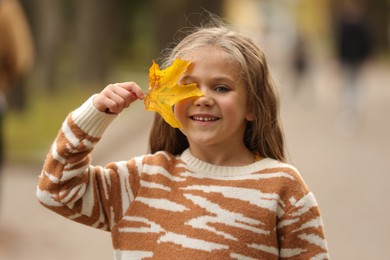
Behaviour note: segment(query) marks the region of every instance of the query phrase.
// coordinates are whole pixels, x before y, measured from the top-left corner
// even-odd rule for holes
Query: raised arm
[[[106,230],[110,228],[116,217],[109,213],[113,210],[113,199],[110,192],[114,185],[120,185],[128,173],[128,167],[119,167],[118,163],[111,163],[106,167],[90,166],[90,153],[116,115],[136,100],[143,98],[142,90],[134,83],[119,83],[109,85],[100,93],[91,97],[80,107],[71,113],[64,122],[46,158],[42,172],[40,176],[37,191],[38,200],[46,207],[66,217],[90,226]],[[132,197],[132,190],[127,190],[128,194],[123,194],[122,198],[130,200]],[[104,113],[107,109],[111,113]]]

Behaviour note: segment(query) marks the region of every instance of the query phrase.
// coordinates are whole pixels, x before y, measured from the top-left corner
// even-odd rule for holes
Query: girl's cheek
[[[174,112],[174,114],[179,120],[180,122],[180,120],[185,114],[185,106],[184,102],[186,101],[179,101],[179,102],[175,104],[173,108]]]
[[[187,98],[176,103],[173,108],[174,115],[180,120],[180,118],[181,118],[185,119],[191,107],[194,103],[194,100],[196,100],[196,98]]]

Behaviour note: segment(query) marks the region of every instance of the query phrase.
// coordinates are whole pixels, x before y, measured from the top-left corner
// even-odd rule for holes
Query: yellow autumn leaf
[[[180,101],[190,97],[203,96],[203,94],[195,83],[184,85],[179,85],[178,81],[180,76],[186,71],[191,62],[177,58],[170,67],[160,71],[159,65],[153,61],[153,63],[149,71],[149,90],[144,100],[146,110],[158,112],[168,124],[175,128],[180,128],[181,124],[176,118],[173,112],[173,105]]]

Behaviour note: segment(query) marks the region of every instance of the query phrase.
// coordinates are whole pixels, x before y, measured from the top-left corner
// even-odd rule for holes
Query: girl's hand
[[[93,105],[100,111],[109,113],[118,114],[126,108],[130,106],[130,104],[139,99],[141,100],[144,99],[144,95],[143,91],[136,83],[132,82],[126,82],[122,83],[111,84],[105,87],[93,100]]]

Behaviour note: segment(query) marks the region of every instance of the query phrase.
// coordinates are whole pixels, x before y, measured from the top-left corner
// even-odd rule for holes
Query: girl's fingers
[[[113,95],[112,99],[119,103],[117,104],[126,108],[133,102],[137,99],[136,95],[131,91],[128,91],[128,90],[124,88],[119,86],[119,84],[116,84],[116,88],[113,89],[112,94]]]
[[[105,98],[104,101],[105,106],[111,114],[112,113],[119,114],[124,108],[129,106],[130,102],[130,95],[132,95],[125,90],[121,91],[117,89],[112,89],[111,91],[107,91],[104,95]],[[121,93],[119,92],[124,92],[122,91],[126,91],[126,93]],[[105,110],[107,113],[106,109]]]
[[[142,90],[137,84],[132,82],[127,82],[129,83],[118,83],[114,84],[113,92],[119,97],[112,97],[114,98],[112,99],[117,98],[116,102],[121,109],[129,107],[131,103],[137,100],[138,99],[142,99],[144,98],[144,94]]]
[[[125,108],[129,107],[131,103],[139,99],[144,99],[144,94],[142,90],[136,83],[132,82],[125,82],[123,83],[118,83],[109,85],[105,88],[94,98],[93,103],[98,110],[101,111],[118,114]]]
[[[142,89],[134,82],[125,82],[123,83],[116,83],[115,85],[119,86],[131,92],[135,95],[137,99],[141,99],[141,101],[144,97],[144,93]]]

